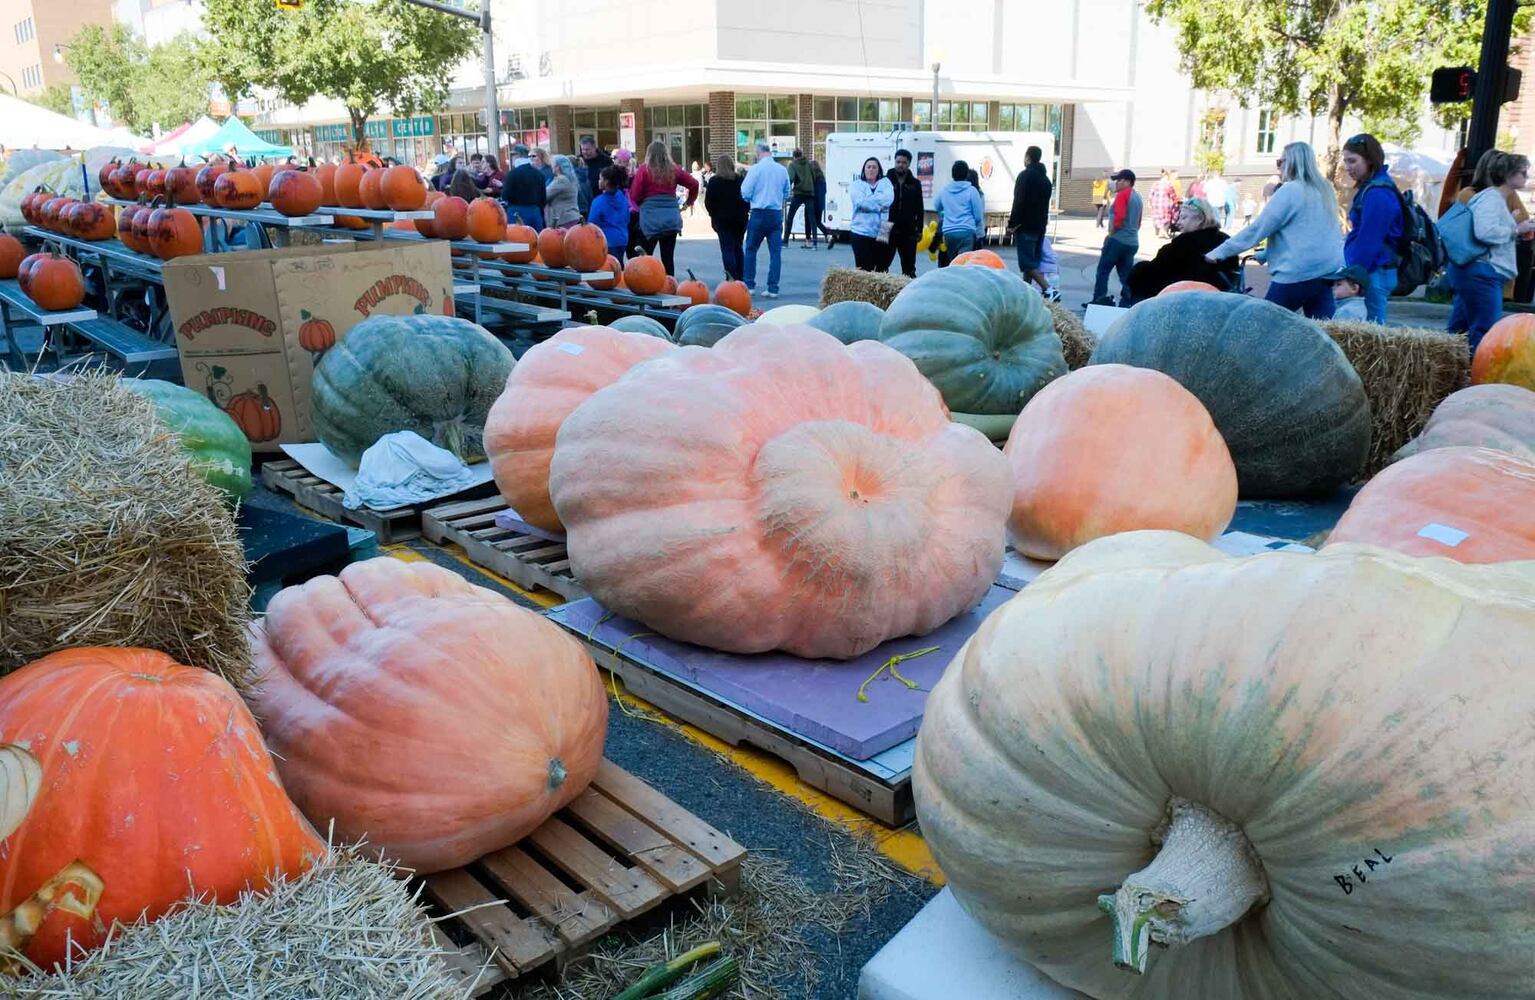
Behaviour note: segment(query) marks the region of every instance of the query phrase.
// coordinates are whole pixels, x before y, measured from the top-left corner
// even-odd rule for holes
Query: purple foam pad
[[[1015,595],[1012,591],[994,585],[977,608],[960,615],[926,636],[893,639],[854,660],[806,659],[782,653],[747,655],[725,653],[663,638],[636,622],[607,614],[592,598],[564,604],[548,615],[574,632],[658,672],[697,687],[724,702],[747,710],[785,729],[857,760],[866,760],[916,735],[928,693],[953,658],[990,612]],[[880,667],[893,657],[934,646],[936,651],[895,664],[896,672],[918,685],[913,690]],[[858,700],[861,685],[868,700]]]

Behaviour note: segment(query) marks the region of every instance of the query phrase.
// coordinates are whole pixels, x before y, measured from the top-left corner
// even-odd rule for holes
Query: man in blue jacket
[[[955,257],[976,248],[984,232],[984,201],[978,188],[969,182],[969,167],[966,161],[956,159],[951,170],[951,181],[935,198],[935,210],[939,217],[939,230],[942,234],[944,248],[940,253],[939,267],[946,267]]]

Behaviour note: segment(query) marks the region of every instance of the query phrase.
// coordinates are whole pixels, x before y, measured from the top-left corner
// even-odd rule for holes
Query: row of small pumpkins
[[[73,260],[54,253],[36,253],[28,255],[19,240],[7,234],[0,234],[0,279],[16,278],[22,292],[34,301],[40,308],[53,311],[71,309],[83,303],[86,292],[82,274]]]

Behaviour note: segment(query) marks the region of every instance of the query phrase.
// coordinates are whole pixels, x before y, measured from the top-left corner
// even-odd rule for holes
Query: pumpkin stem
[[[1098,907],[1113,918],[1113,958],[1116,966],[1139,975],[1146,971],[1150,945],[1174,946],[1217,933],[1269,899],[1269,887],[1261,861],[1241,828],[1202,805],[1175,797],[1169,804],[1168,819],[1152,838],[1161,848],[1150,866],[1127,878],[1115,893],[1099,896]]]

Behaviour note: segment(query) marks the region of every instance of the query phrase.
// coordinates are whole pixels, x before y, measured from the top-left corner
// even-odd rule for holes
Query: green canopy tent
[[[215,133],[181,148],[181,156],[208,155],[225,152],[231,144],[242,158],[264,158],[288,156],[294,154],[290,147],[274,145],[257,136],[237,117],[232,116],[225,121]]]

